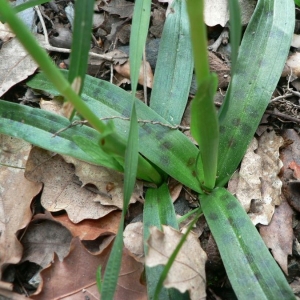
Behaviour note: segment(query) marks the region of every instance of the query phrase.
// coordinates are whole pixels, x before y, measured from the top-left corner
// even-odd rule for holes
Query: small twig
[[[155,125],[160,125],[164,127],[171,128],[169,129],[175,130],[179,129],[185,131],[190,129],[190,127],[189,126],[173,125],[166,124],[159,121],[145,120],[138,119],[138,123],[150,124]],[[62,132],[65,131],[70,128],[75,126],[87,124],[89,122],[86,120],[82,120],[84,121],[75,120],[77,121],[74,121],[66,127],[61,129],[52,135],[54,137],[58,135]],[[107,120],[118,119],[126,121],[130,121],[130,118],[126,117],[112,116],[113,117],[108,117],[100,118],[99,120],[103,121]]]
[[[269,104],[270,103],[272,103],[277,101],[283,99],[293,96],[293,93],[291,93],[287,94],[289,93],[282,95],[274,98],[270,100]]]
[[[300,123],[300,119],[295,117],[290,116],[280,112],[275,112],[270,110],[266,110],[265,113],[273,115],[279,117],[285,118],[285,119],[296,123]]]

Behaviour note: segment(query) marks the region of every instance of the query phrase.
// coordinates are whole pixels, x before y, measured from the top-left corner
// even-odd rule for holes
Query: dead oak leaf
[[[293,235],[293,225],[292,219],[293,211],[287,202],[283,201],[281,205],[276,208],[271,223],[267,226],[260,226],[260,233],[267,247],[270,248],[275,259],[281,267],[287,276],[288,275],[287,256],[292,255]]]
[[[39,265],[44,268],[50,264],[53,259],[54,252],[57,254],[60,261],[63,261],[64,257],[67,256],[70,250],[70,245],[72,238],[71,233],[63,226],[60,223],[48,220],[43,218],[44,215],[36,215],[34,219],[30,224],[27,229],[21,241],[23,245],[24,249],[22,260],[23,262],[27,260],[35,263]]]
[[[146,86],[150,88],[152,88],[153,84],[153,73],[150,65],[149,62],[146,62],[145,66],[145,69],[143,63],[141,65],[139,73],[138,83],[142,85],[144,85],[144,84],[146,80]],[[129,59],[125,64],[121,65],[115,65],[114,68],[118,73],[128,79],[130,79],[130,66]]]
[[[206,254],[201,248],[199,240],[194,234],[190,233],[187,238],[177,256],[164,282],[164,286],[167,288],[176,288],[182,293],[188,290],[191,300],[206,299],[206,284],[205,265],[207,258]],[[152,267],[159,265],[165,265],[179,242],[183,234],[172,228],[167,226],[163,226],[163,233],[155,227],[150,228],[150,236],[148,242],[149,249],[145,259],[147,266]]]
[[[30,153],[26,166],[25,176],[28,179],[35,182],[43,182],[44,186],[43,193],[41,197],[41,203],[45,209],[53,212],[57,211],[66,210],[71,221],[77,223],[85,219],[98,219],[106,215],[117,208],[114,206],[105,206],[100,204],[106,195],[101,195],[81,187],[82,184],[74,173],[74,167],[70,164],[66,163],[62,157],[56,154],[54,155],[47,151],[36,147],[34,147]]]
[[[293,170],[294,170],[293,176],[297,179],[299,180],[300,178],[300,166],[294,161],[290,162],[290,163],[288,167]]]
[[[98,198],[94,200],[96,202],[100,201],[101,205],[114,206],[120,209],[123,209],[123,195],[124,175],[121,173],[111,169],[101,166],[92,165],[86,162],[80,161],[72,157],[67,156],[63,156],[64,160],[68,163],[73,164],[75,168],[75,173],[78,177],[81,182],[83,187],[89,184],[95,185],[100,193]],[[142,196],[143,190],[143,185],[141,181],[137,181],[132,195],[129,203],[134,203]]]
[[[121,19],[122,18],[129,18],[131,17],[133,13],[134,3],[128,2],[130,1],[120,0],[114,0],[109,2],[105,1],[101,1],[106,5],[101,6],[100,4],[100,8],[105,11],[111,14],[119,15]]]
[[[231,193],[235,194],[238,199],[249,214],[252,221],[255,225],[259,223],[265,225],[270,223],[276,205],[281,204],[281,191],[282,183],[278,176],[278,174],[282,166],[282,162],[279,158],[279,149],[283,143],[283,139],[279,136],[276,135],[274,131],[268,132],[266,131],[260,136],[258,140],[254,139],[250,145],[241,164],[240,171],[233,176],[229,183],[228,188]]]
[[[24,176],[24,167],[29,153],[31,149],[31,145],[21,140],[11,137],[3,135],[0,135],[0,215],[0,272],[3,268],[3,265],[11,264],[15,264],[19,262],[22,256],[22,247],[15,234],[21,229],[25,228],[31,220],[32,214],[30,207],[33,198],[40,192],[42,185],[37,183],[33,183],[27,180]]]
[[[85,290],[90,299],[99,299],[99,293],[96,286],[95,278],[97,269],[99,265],[103,266],[106,264],[108,257],[108,248],[99,255],[92,255],[87,251],[78,238],[74,238],[71,243],[71,251],[61,262],[55,254],[53,264],[52,264],[41,272],[42,282],[35,294],[30,297],[33,299],[78,299],[83,299],[84,297],[83,289]]]
[[[128,249],[131,254],[132,257],[139,262],[145,263],[144,262],[144,253],[143,232],[143,223],[141,222],[134,222],[136,223],[131,223],[127,225],[123,233],[124,241],[124,246]]]

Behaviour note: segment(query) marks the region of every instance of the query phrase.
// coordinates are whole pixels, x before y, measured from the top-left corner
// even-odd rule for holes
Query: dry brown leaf
[[[267,247],[270,248],[275,259],[281,267],[287,276],[288,274],[288,267],[287,265],[288,261],[287,259],[288,255],[292,255],[293,235],[293,229],[292,218],[293,212],[289,205],[286,201],[283,201],[281,205],[276,208],[272,220],[268,226],[260,226],[260,233]]]
[[[54,251],[61,262],[68,254],[70,250],[70,245],[72,238],[71,233],[63,226],[60,223],[44,219],[42,215],[36,215],[35,217],[28,227],[21,241],[24,247],[24,251],[22,261],[23,262],[28,260],[37,264],[44,268],[50,264],[53,259]]]
[[[77,223],[85,219],[98,219],[106,215],[117,208],[114,206],[104,206],[99,203],[105,197],[81,187],[82,184],[74,173],[74,167],[70,164],[66,163],[62,157],[58,155],[53,155],[48,151],[34,147],[30,153],[26,167],[25,177],[34,182],[44,182],[44,187],[41,202],[44,208],[52,212],[66,210],[71,221]]]
[[[24,248],[22,262],[27,260],[35,263],[39,265],[43,268],[49,265],[53,258],[54,251],[61,262],[68,254],[70,250],[70,245],[72,238],[72,236],[69,230],[59,223],[48,219],[49,217],[42,214],[37,214],[30,223],[26,230],[25,234],[22,237],[21,242]]]
[[[149,32],[156,38],[160,38],[162,34],[164,22],[165,22],[165,11],[160,8],[158,9],[154,9],[152,13],[152,20],[151,24],[152,24],[149,29]]]
[[[298,52],[296,52],[289,56],[285,64],[284,69],[281,76],[283,77],[288,76],[292,73],[294,75],[297,77],[300,77],[300,53]]]
[[[207,259],[206,253],[202,249],[199,241],[197,237],[191,233],[183,245],[174,262],[170,270],[164,283],[165,288],[176,288],[182,293],[188,290],[191,300],[206,299],[206,286],[205,263]],[[146,255],[146,266],[153,267],[159,265],[165,265],[179,242],[183,234],[172,228],[167,226],[163,226],[163,232],[160,231],[155,227],[150,228],[150,236],[148,241],[149,249],[148,255]]]
[[[298,179],[299,181],[300,177],[300,165],[299,165],[294,161],[293,161],[287,166],[291,169],[294,170],[293,176],[296,178],[294,179]]]
[[[13,86],[19,82],[25,79],[34,73],[38,66],[21,45],[16,38],[14,38],[3,45],[0,51],[0,97]],[[44,40],[44,35],[37,35],[37,40]]]
[[[291,46],[296,48],[300,48],[300,35],[296,34],[293,34],[293,40],[292,38]]]
[[[11,286],[11,289],[4,289],[0,288],[0,299],[3,300],[29,300],[32,299],[25,296],[26,295],[21,295],[13,292]]]
[[[33,183],[27,180],[24,176],[24,168],[29,152],[31,149],[31,145],[21,140],[4,135],[0,135],[0,164],[0,270],[2,270],[3,265],[11,263],[14,264],[18,263],[22,256],[22,247],[15,234],[21,229],[27,226],[30,221],[32,214],[30,207],[33,198],[40,192],[42,185],[37,183]]]
[[[76,237],[72,242],[70,254],[61,263],[55,256],[53,265],[41,272],[44,284],[40,285],[38,290],[32,299],[58,299],[81,300],[87,297],[91,300],[99,299],[100,297],[96,284],[96,270],[100,264],[104,270],[109,254],[109,249],[105,249],[100,255],[92,255],[86,250]],[[140,283],[140,278],[144,268],[143,265],[137,262],[129,255],[128,251],[124,248],[122,257],[122,261],[120,273],[116,291],[114,297],[115,300],[131,299],[146,300],[147,296],[146,287]]]
[[[123,76],[128,79],[130,79],[130,68],[129,59],[125,64],[121,65],[115,65],[114,68],[117,72]],[[150,65],[149,62],[146,62],[146,83],[147,87],[152,88],[153,82],[153,73]],[[141,64],[138,81],[139,84],[144,85],[144,68],[143,64]]]
[[[275,205],[279,205],[281,202],[281,191],[282,183],[278,176],[278,174],[282,166],[282,163],[279,158],[279,149],[283,143],[283,139],[276,135],[274,131],[269,132],[265,131],[258,140],[258,144],[255,138],[250,145],[246,153],[241,165],[240,171],[233,176],[229,183],[228,188],[231,193],[235,194],[237,198],[242,204],[246,211],[249,211],[249,215],[252,221],[255,225],[259,223],[265,225],[269,224],[273,214]],[[254,152],[257,146],[256,154]]]
[[[4,42],[6,42],[10,39],[14,37],[15,37],[15,35],[6,22],[6,24],[4,24],[0,22],[0,39]]]
[[[124,241],[124,245],[130,252],[132,256],[133,257],[139,262],[144,263],[144,254],[143,233],[143,223],[141,222],[134,222],[136,223],[131,223],[127,225],[123,233]]]
[[[131,2],[123,0],[114,0],[114,1],[107,2],[109,1],[101,1],[106,5],[101,6],[101,9],[111,14],[119,15],[121,19],[122,18],[128,18],[132,16],[133,12],[134,4]]]
[[[298,133],[293,129],[288,129],[283,132],[283,137],[285,141],[285,146],[281,151],[281,158],[283,162],[283,167],[281,173],[281,178],[283,182],[283,193],[288,202],[295,210],[300,211],[300,203],[299,190],[300,183],[298,177],[298,170],[300,163],[300,139]]]
[[[68,156],[63,156],[64,160],[68,163],[74,164],[75,168],[75,173],[79,178],[82,183],[82,186],[89,184],[95,185],[103,196],[100,194],[98,198],[93,201],[99,202],[103,205],[114,206],[120,209],[123,209],[123,189],[124,175],[118,172],[111,169],[106,168],[102,166],[98,166],[87,163]],[[143,185],[141,181],[137,181],[135,187],[135,188],[130,200],[130,203],[134,203],[142,196],[143,190]]]
[[[96,220],[84,220],[79,223],[75,224],[69,220],[68,216],[65,214],[57,216],[52,216],[53,220],[54,220],[60,223],[64,226],[72,233],[73,237],[78,237],[82,240],[93,240],[104,234],[116,234],[118,229],[121,217],[121,211],[114,211],[100,219]]]
[[[96,276],[96,272],[99,265],[104,266],[106,263],[108,256],[108,249],[104,251],[101,255],[93,255],[89,253],[81,243],[78,238],[74,238],[71,243],[71,250],[68,256],[63,261],[59,261],[58,257],[55,255],[53,264],[41,272],[42,282],[35,294],[31,296],[34,299],[62,299],[83,300],[86,294],[91,299],[99,299],[99,293],[97,289],[95,280]]]
[[[255,137],[251,142],[243,159],[239,173],[235,173],[235,176],[229,181],[228,188],[230,192],[236,194],[237,199],[241,202],[242,205],[247,212],[250,210],[251,199],[261,199],[261,183],[260,179],[262,176],[262,166],[261,157],[254,152],[258,148],[258,143]]]
[[[219,24],[224,28],[229,19],[229,13],[228,2],[223,0],[205,0],[204,11],[204,16],[206,25],[213,27]],[[239,0],[241,11],[242,24],[245,25],[248,23],[252,15],[256,5],[256,1],[252,0],[251,1],[247,0]]]

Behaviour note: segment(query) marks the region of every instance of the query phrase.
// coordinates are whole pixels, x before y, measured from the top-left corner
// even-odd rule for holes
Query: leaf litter
[[[31,299],[50,299],[61,296],[65,299],[100,298],[95,281],[96,267],[100,264],[105,268],[112,241],[117,230],[122,206],[122,175],[35,148],[25,145],[18,140],[1,136],[0,161],[1,190],[0,224],[0,262],[3,275],[0,282],[0,295],[22,300],[24,297],[12,292],[13,287],[11,283],[3,282],[9,277],[7,265],[19,267],[30,261],[37,263],[42,271],[36,273],[38,287]],[[287,130],[282,134],[279,130],[265,133],[251,144],[238,172],[229,184],[230,189],[234,186],[235,192],[255,224],[266,224],[258,226],[262,236],[278,263],[286,274],[293,274],[295,290],[300,276],[300,265],[295,257],[291,260],[292,250],[296,251],[300,238],[300,225],[295,211],[300,211],[299,155],[298,134]],[[127,46],[120,46],[125,53],[117,49],[111,50],[112,43],[127,44],[130,31],[130,22],[134,3],[123,0],[113,1],[105,1],[97,0],[95,4],[94,33],[98,45],[90,50],[95,53],[106,53],[114,58],[114,82],[122,86],[129,84],[129,72],[124,77],[116,72],[126,68],[128,56]],[[124,247],[121,272],[115,299],[146,299],[146,287],[140,280],[144,268],[143,259],[142,222],[128,224],[124,232]],[[183,291],[189,290],[192,299],[199,299],[205,295],[205,274],[203,270],[207,256],[200,247],[198,235],[209,259],[208,268],[222,263],[212,236],[207,232],[203,217],[197,226],[197,237],[191,235],[192,243],[202,260],[200,274],[185,282],[178,282],[178,273],[167,279],[167,286],[177,285]],[[3,95],[13,86],[34,72],[37,67],[25,67],[27,74],[17,66],[16,62],[25,60],[26,56],[19,52],[14,63],[11,53],[16,52],[16,40],[7,28],[0,22],[0,36],[7,46],[0,50],[1,61],[5,64],[2,70],[6,80],[0,84]],[[209,52],[211,69],[218,73],[220,90],[227,88],[230,78],[229,55],[226,49],[221,45],[218,53]],[[165,227],[163,233],[154,227],[150,239],[152,251],[164,249],[168,246],[175,247],[174,237],[179,238],[181,234]],[[220,9],[206,10],[205,17],[207,25],[212,26],[219,24],[227,27],[228,11],[224,1],[213,0],[208,5],[219,5]],[[149,31],[151,39],[155,36],[157,48],[166,12],[166,5],[159,4],[171,0],[158,1],[155,6]],[[89,72],[96,76],[100,73],[104,74],[103,78],[109,80],[108,72],[110,66],[105,59],[94,59],[90,57]],[[191,260],[195,253],[190,248],[182,253],[176,263],[180,265],[180,273],[190,274],[193,270]],[[297,53],[293,53],[287,63],[287,70],[282,76],[288,76],[291,71],[298,77]],[[243,24],[246,25],[253,10],[255,1],[248,1],[246,5],[242,5],[243,15]],[[154,70],[158,51],[147,43],[146,51],[152,70]],[[132,203],[142,200],[143,187],[138,181]],[[208,294],[220,297],[214,293],[223,284],[221,272],[215,268],[217,276],[222,283],[214,291],[214,283],[210,284]],[[169,254],[164,254],[160,261],[156,252],[149,264],[165,263]],[[283,196],[278,176],[281,165],[277,155],[280,147],[283,166],[280,179],[283,183]],[[182,195],[186,200],[190,197],[179,187],[174,193],[174,200]],[[17,74],[11,82],[6,73],[8,69],[7,61],[13,72]],[[274,128],[282,126],[283,122],[269,118],[268,123],[274,122]],[[52,10],[46,3],[42,10],[47,16]],[[197,291],[191,287],[196,277],[200,284]],[[152,76],[150,72],[146,78],[147,86],[151,87]],[[188,261],[186,273],[181,264],[181,258]],[[280,107],[285,109],[290,102],[284,98]],[[49,105],[55,101],[42,100],[41,106]],[[279,88],[284,96],[289,90],[283,86]],[[292,84],[297,90],[297,79],[290,78]],[[12,168],[5,165],[26,168],[26,178],[23,169]],[[184,120],[183,126],[188,126],[188,116]],[[275,113],[280,106],[271,106]],[[139,84],[144,84],[145,80],[141,76]],[[196,87],[192,87],[190,93],[195,94]],[[69,62],[63,58],[62,62],[67,66]],[[284,136],[284,145],[278,135]],[[293,46],[297,48],[296,37]]]

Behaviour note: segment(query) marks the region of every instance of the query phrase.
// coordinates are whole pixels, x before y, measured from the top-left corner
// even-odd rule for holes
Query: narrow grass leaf
[[[199,180],[201,186],[205,189],[211,190],[215,186],[217,167],[219,136],[219,130],[217,114],[213,101],[217,86],[217,76],[210,73],[207,51],[206,34],[206,29],[203,16],[204,8],[204,1],[192,0],[188,0],[187,5],[190,22],[192,43],[194,56],[196,77],[197,78],[198,90],[192,102],[191,109],[191,131],[192,135],[198,143],[200,152],[200,157],[199,161],[203,166],[203,181]]]
[[[132,90],[132,94],[135,95],[136,89],[138,82],[139,75],[142,58],[143,51],[146,41],[148,30],[150,18],[151,10],[151,0],[141,0],[135,2],[132,24],[130,39],[130,74]]]
[[[162,36],[160,41],[153,86],[151,94],[150,107],[170,123],[176,125],[180,124],[187,103],[193,72],[193,59],[190,35],[189,23],[186,8],[186,1],[174,0],[171,6],[171,11],[168,15],[164,25]]]
[[[231,59],[231,74],[234,75],[234,72],[237,60],[239,47],[241,41],[242,27],[241,16],[241,12],[239,2],[238,0],[229,0],[230,24],[230,37]]]
[[[142,54],[145,43],[148,30],[151,8],[151,1],[147,0],[136,1],[135,5],[131,32],[130,41],[130,63],[132,92],[129,134],[125,154],[124,184],[122,217],[119,228],[107,266],[107,268],[103,280],[103,287],[101,295],[101,298],[109,300],[113,299],[113,297],[116,287],[121,266],[123,242],[124,221],[131,196],[135,185],[137,172],[139,154],[138,153],[138,136],[139,138],[138,131],[139,129],[137,119],[135,103],[135,96],[141,62]]]
[[[242,158],[249,144],[252,139],[279,79],[288,54],[294,29],[295,13],[293,0],[259,0],[253,15],[246,30],[239,50],[239,54],[235,69],[235,73],[229,87],[230,92],[226,94],[225,102],[219,112],[220,134],[220,141],[218,161],[217,184],[219,187],[225,185],[236,169]],[[229,101],[229,105],[225,104]]]
[[[88,58],[88,54],[90,49],[91,39],[91,33],[92,25],[94,10],[94,0],[89,0],[85,1],[75,1],[75,16],[73,33],[72,42],[70,63],[68,77],[70,83],[72,84],[75,79],[80,78],[79,86],[76,92],[80,95],[82,90],[85,77],[87,69]]]
[[[117,234],[115,238],[113,246],[106,266],[105,272],[102,283],[101,299],[109,300],[113,299],[118,279],[119,272],[122,259],[123,239],[124,221],[124,212],[122,214]]]
[[[266,299],[295,299],[294,295],[281,270],[269,252],[258,232],[245,211],[236,198],[223,188],[217,188],[210,194],[201,196],[200,201],[206,220],[217,244],[229,279],[238,299],[255,299],[259,300]]]

